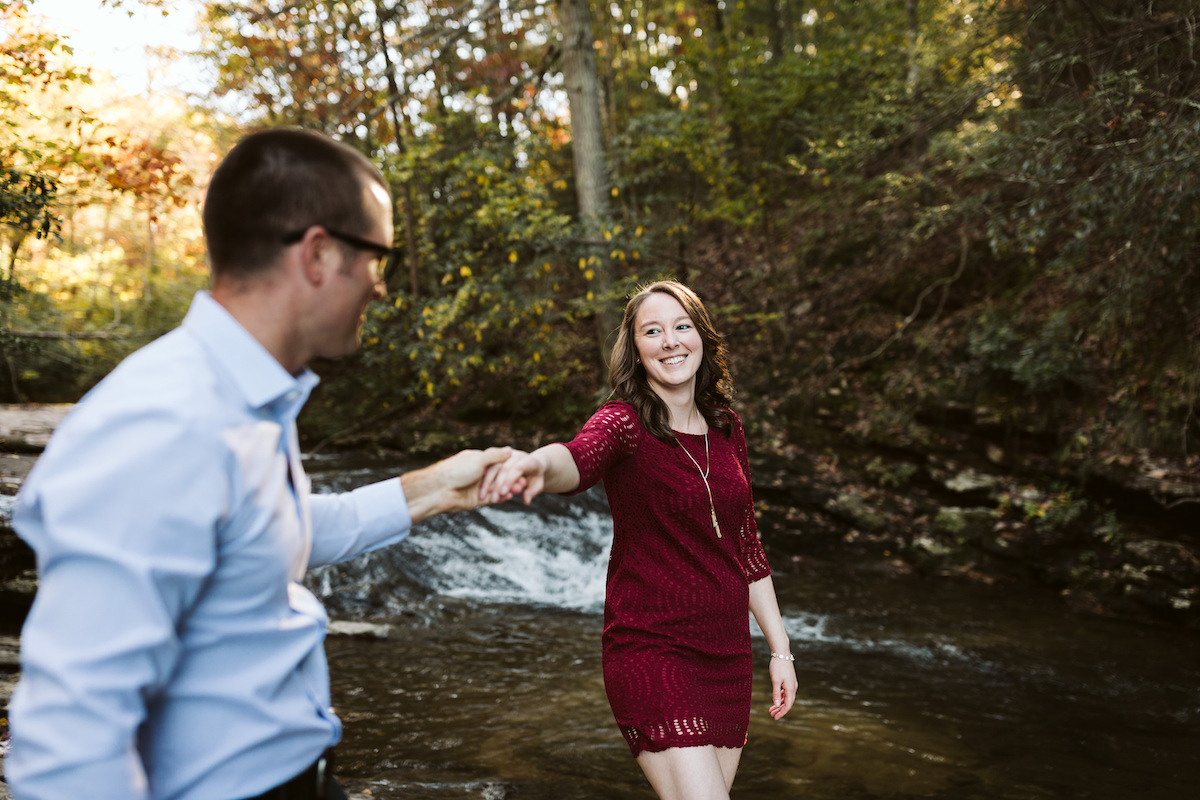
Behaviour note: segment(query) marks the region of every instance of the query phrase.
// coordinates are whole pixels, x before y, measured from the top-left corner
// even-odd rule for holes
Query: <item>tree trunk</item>
[[[376,0],[376,13],[381,52],[384,62],[389,94],[389,107],[397,149],[402,156],[408,151],[402,115],[399,109],[399,102],[402,97],[396,75],[396,68],[390,56],[389,47],[384,26],[386,18],[382,3]],[[417,245],[416,217],[411,180],[403,182],[402,201],[404,214],[406,255],[411,296],[414,300],[420,296],[420,275],[419,252]]]
[[[909,95],[913,95],[916,91],[919,79],[918,42],[920,31],[920,23],[918,11],[919,0],[906,0],[906,14],[907,22],[906,41],[908,49],[908,58],[909,62],[906,80],[906,85]]]
[[[783,0],[770,0],[767,16],[768,38],[768,50],[777,64],[784,54],[783,33]]]
[[[588,0],[557,0],[563,43],[563,70],[571,121],[573,165],[580,219],[592,261],[594,276],[592,283],[599,310],[597,314],[598,335],[602,359],[608,364],[610,339],[619,321],[612,303],[612,279],[610,258],[603,248],[603,236],[611,221],[608,201],[610,186],[602,126],[600,85],[597,70]]]

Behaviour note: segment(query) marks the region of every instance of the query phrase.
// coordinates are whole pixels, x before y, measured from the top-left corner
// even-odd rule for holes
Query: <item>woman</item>
[[[730,406],[732,387],[722,341],[697,295],[679,282],[665,281],[649,285],[628,302],[612,356],[610,374],[613,394],[570,443],[553,443],[530,453],[517,453],[486,478],[481,490],[486,500],[496,487],[517,485],[526,478],[525,502],[542,491],[566,493],[582,491],[603,480],[615,526],[604,613],[603,668],[606,691],[617,722],[634,756],[662,800],[722,800],[728,797],[747,735],[751,694],[752,663],[747,609],[753,613],[771,648],[772,718],[781,719],[793,705],[798,681],[765,556],[757,536],[743,427]]]

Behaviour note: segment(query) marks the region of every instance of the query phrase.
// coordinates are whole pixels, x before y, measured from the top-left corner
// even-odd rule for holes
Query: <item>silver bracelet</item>
[[[795,660],[795,656],[789,653],[780,653],[772,652],[771,655],[772,658],[777,658],[785,661],[794,662]]]

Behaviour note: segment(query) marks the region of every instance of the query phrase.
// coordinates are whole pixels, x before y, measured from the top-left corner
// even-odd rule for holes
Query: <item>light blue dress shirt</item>
[[[39,589],[21,637],[22,677],[10,704],[11,748],[4,770],[16,800],[232,800],[256,795],[298,774],[341,737],[341,725],[330,707],[328,671],[323,648],[327,619],[320,602],[300,584],[307,567],[335,563],[404,538],[412,524],[398,478],[342,494],[311,495],[300,461],[294,420],[318,378],[308,371],[293,377],[211,297],[199,292],[182,326],[129,357],[67,416],[26,481],[14,507],[13,525],[38,555]]]

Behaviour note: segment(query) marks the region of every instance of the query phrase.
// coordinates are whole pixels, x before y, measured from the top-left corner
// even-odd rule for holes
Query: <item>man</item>
[[[509,450],[467,451],[432,466],[340,495],[311,495],[301,464],[294,421],[317,379],[305,366],[315,357],[338,357],[355,351],[366,305],[384,294],[381,271],[392,246],[391,202],[383,176],[361,155],[322,136],[296,129],[275,129],[248,136],[231,151],[214,174],[205,199],[204,222],[212,272],[211,293],[198,293],[182,326],[131,356],[82,400],[60,427],[20,493],[12,519],[18,532],[36,550],[40,583],[22,638],[22,677],[10,706],[11,748],[5,771],[16,800],[222,800],[342,797],[324,753],[340,739],[341,725],[331,709],[323,642],[327,619],[319,601],[300,584],[306,568],[341,561],[403,539],[413,523],[440,512],[474,507],[482,472],[508,455]]]

